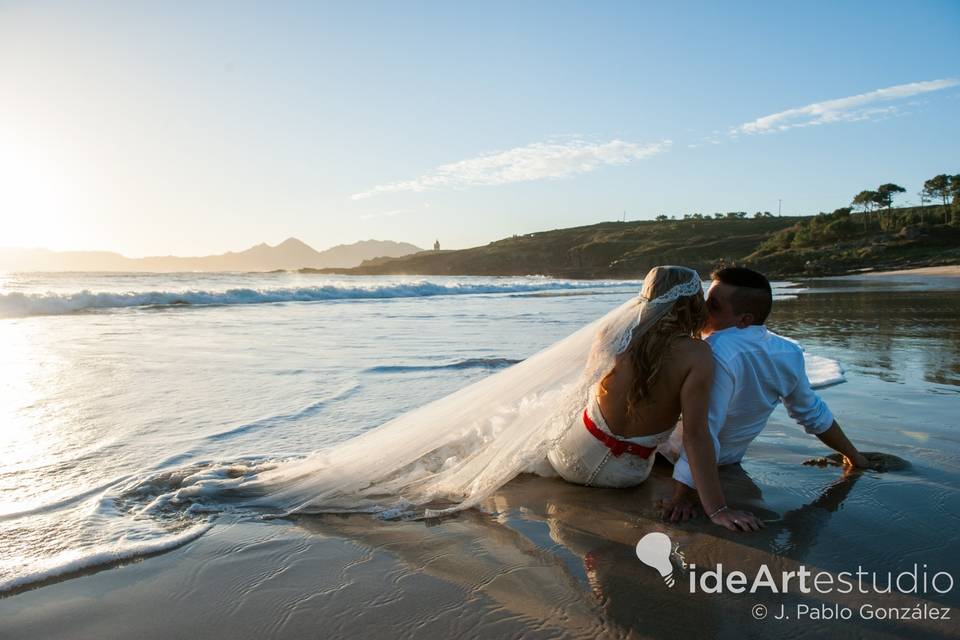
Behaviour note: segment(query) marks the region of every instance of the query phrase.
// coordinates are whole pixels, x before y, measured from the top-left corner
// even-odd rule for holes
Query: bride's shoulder
[[[685,337],[677,341],[676,358],[677,364],[685,380],[694,381],[694,384],[709,385],[713,379],[715,366],[711,348],[705,341],[690,337]]]
[[[674,347],[689,350],[701,350],[705,349],[709,352],[710,348],[708,344],[705,340],[687,335],[674,335],[671,339]]]
[[[683,336],[675,339],[672,346],[678,356],[698,360],[712,357],[712,350],[708,343],[700,339],[687,336]]]

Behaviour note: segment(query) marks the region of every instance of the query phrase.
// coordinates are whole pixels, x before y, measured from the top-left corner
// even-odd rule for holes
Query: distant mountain
[[[348,245],[337,245],[321,253],[325,267],[359,266],[364,261],[377,258],[388,258],[401,257],[423,251],[424,250],[412,244],[389,241],[368,240]],[[302,267],[310,267],[314,266],[303,263]]]
[[[159,256],[139,258],[129,258],[117,253],[97,251],[78,251],[56,252],[45,249],[0,249],[0,271],[146,271],[163,272],[186,271],[252,271],[291,270],[303,268],[350,268],[360,265],[363,261],[380,257],[400,257],[423,250],[415,245],[390,241],[366,240],[347,245],[339,245],[319,252],[298,239],[292,237],[275,246],[263,243],[242,251],[202,257]]]

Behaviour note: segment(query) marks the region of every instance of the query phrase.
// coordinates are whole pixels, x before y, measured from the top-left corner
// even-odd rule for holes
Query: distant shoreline
[[[960,277],[960,265],[947,265],[943,266],[937,266],[923,267],[886,271],[867,272],[862,275],[869,276],[888,276],[911,275],[928,275],[948,277]]]
[[[301,268],[299,269],[279,269],[267,271],[232,270],[218,271],[86,271],[34,271],[0,270],[0,274],[119,274],[156,275],[186,274],[205,275],[271,275],[284,273],[297,274],[337,275],[351,277],[376,275],[391,276],[422,277],[438,276],[449,277],[499,277],[503,278],[524,277],[538,277],[562,280],[572,280],[587,281],[612,279],[619,280],[642,280],[645,275],[588,276],[541,274],[536,273],[518,274],[446,273],[357,273],[350,268]],[[927,275],[939,277],[960,277],[960,264],[946,265],[905,267],[899,269],[869,270],[860,270],[824,275],[815,275],[799,273],[773,273],[771,279],[801,279],[897,276],[914,276]]]

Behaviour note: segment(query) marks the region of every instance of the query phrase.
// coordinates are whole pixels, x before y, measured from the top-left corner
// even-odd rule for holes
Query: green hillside
[[[847,209],[811,217],[749,217],[736,213],[720,219],[708,218],[628,222],[608,222],[587,226],[553,230],[502,239],[485,246],[453,251],[425,251],[398,258],[376,258],[351,269],[301,270],[305,272],[329,272],[370,275],[383,274],[436,275],[545,275],[568,278],[641,278],[651,266],[662,264],[683,264],[707,274],[720,263],[753,266],[773,276],[837,275],[859,270],[960,263],[960,217],[947,206],[932,206],[853,214]]]

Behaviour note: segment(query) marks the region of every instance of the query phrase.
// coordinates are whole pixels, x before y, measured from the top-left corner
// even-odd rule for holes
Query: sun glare
[[[0,322],[0,341],[4,346],[0,359],[0,453],[5,471],[10,473],[19,469],[41,466],[48,461],[48,452],[57,439],[55,432],[38,426],[35,420],[42,394],[42,360],[36,352],[34,343],[25,323],[9,320]],[[7,490],[0,493],[0,515],[25,508],[19,496],[22,492],[11,490],[0,481],[0,487]]]
[[[71,208],[68,194],[72,191],[73,181],[58,161],[55,149],[43,149],[20,140],[8,132],[0,130],[0,212],[3,218],[3,234],[0,240],[0,246],[15,247],[52,247],[69,242],[71,232],[68,217]]]

